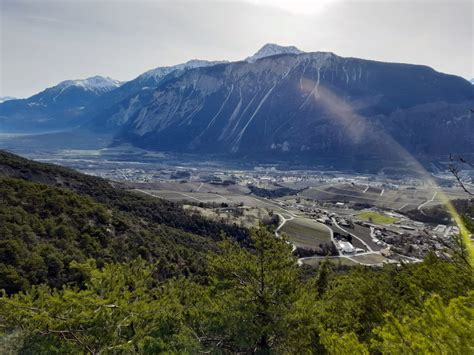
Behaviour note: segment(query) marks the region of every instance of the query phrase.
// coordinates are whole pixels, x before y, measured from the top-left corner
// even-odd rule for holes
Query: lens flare
[[[446,208],[452,219],[459,229],[462,240],[468,254],[468,258],[470,265],[474,267],[474,245],[470,238],[470,234],[461,216],[454,207],[449,198],[419,161],[397,142],[392,136],[388,134],[379,127],[375,127],[367,118],[355,112],[351,104],[337,95],[318,81],[303,79],[299,86],[300,90],[307,95],[303,105],[311,100],[323,110],[328,113],[327,117],[334,121],[351,141],[355,144],[363,143],[367,139],[371,139],[371,136],[377,135],[377,144],[379,144],[380,152],[388,153],[391,156],[398,157],[409,166],[422,178],[437,189],[437,197]]]

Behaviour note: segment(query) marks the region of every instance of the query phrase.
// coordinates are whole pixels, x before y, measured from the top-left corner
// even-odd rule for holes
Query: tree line
[[[4,294],[0,299],[1,337],[2,350],[23,353],[88,353],[92,354],[125,353],[252,353],[267,354],[306,353],[363,354],[439,353],[468,354],[474,350],[474,299],[472,266],[460,259],[441,259],[431,254],[423,263],[398,266],[388,265],[379,269],[356,267],[342,272],[327,261],[316,270],[298,267],[287,240],[275,238],[271,231],[262,227],[252,231],[250,248],[243,248],[235,241],[225,240],[205,258],[206,277],[199,279],[188,276],[177,276],[162,280],[155,277],[163,265],[148,263],[140,257],[125,263],[107,263],[99,268],[93,258],[81,263],[72,261],[69,267],[83,276],[82,281],[68,284],[59,289],[42,284],[11,295]]]

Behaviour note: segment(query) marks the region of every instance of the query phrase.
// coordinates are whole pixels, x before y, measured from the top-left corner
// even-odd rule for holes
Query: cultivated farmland
[[[331,240],[330,230],[324,225],[310,219],[298,217],[294,219],[287,221],[282,228],[281,231],[287,235],[290,241],[298,245],[314,248],[318,248],[320,244],[328,244]]]

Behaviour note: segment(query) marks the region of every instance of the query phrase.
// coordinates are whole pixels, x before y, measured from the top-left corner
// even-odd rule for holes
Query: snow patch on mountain
[[[245,61],[252,63],[259,59],[271,56],[283,54],[300,54],[305,53],[294,46],[282,46],[272,43],[267,43],[262,47],[253,55],[246,58]]]
[[[228,63],[228,61],[216,61],[198,60],[194,59],[183,63],[172,66],[159,67],[150,70],[140,75],[137,79],[141,81],[150,80],[148,79],[153,79],[157,82],[165,76],[175,71],[183,71],[196,68],[203,67],[207,67],[215,65],[224,63]]]
[[[62,91],[70,87],[79,87],[85,90],[94,92],[99,94],[110,91],[120,86],[121,82],[109,77],[96,76],[84,79],[67,80],[60,83],[55,87]]]
[[[0,103],[2,103],[6,101],[13,100],[17,99],[15,97],[7,96],[2,96],[4,97],[0,97]]]

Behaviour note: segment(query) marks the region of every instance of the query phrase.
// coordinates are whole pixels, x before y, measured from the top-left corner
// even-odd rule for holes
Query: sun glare
[[[303,15],[311,15],[319,13],[324,10],[325,7],[336,0],[295,0],[293,1],[289,0],[245,0],[248,2],[261,6],[266,6],[275,7],[294,14]]]

